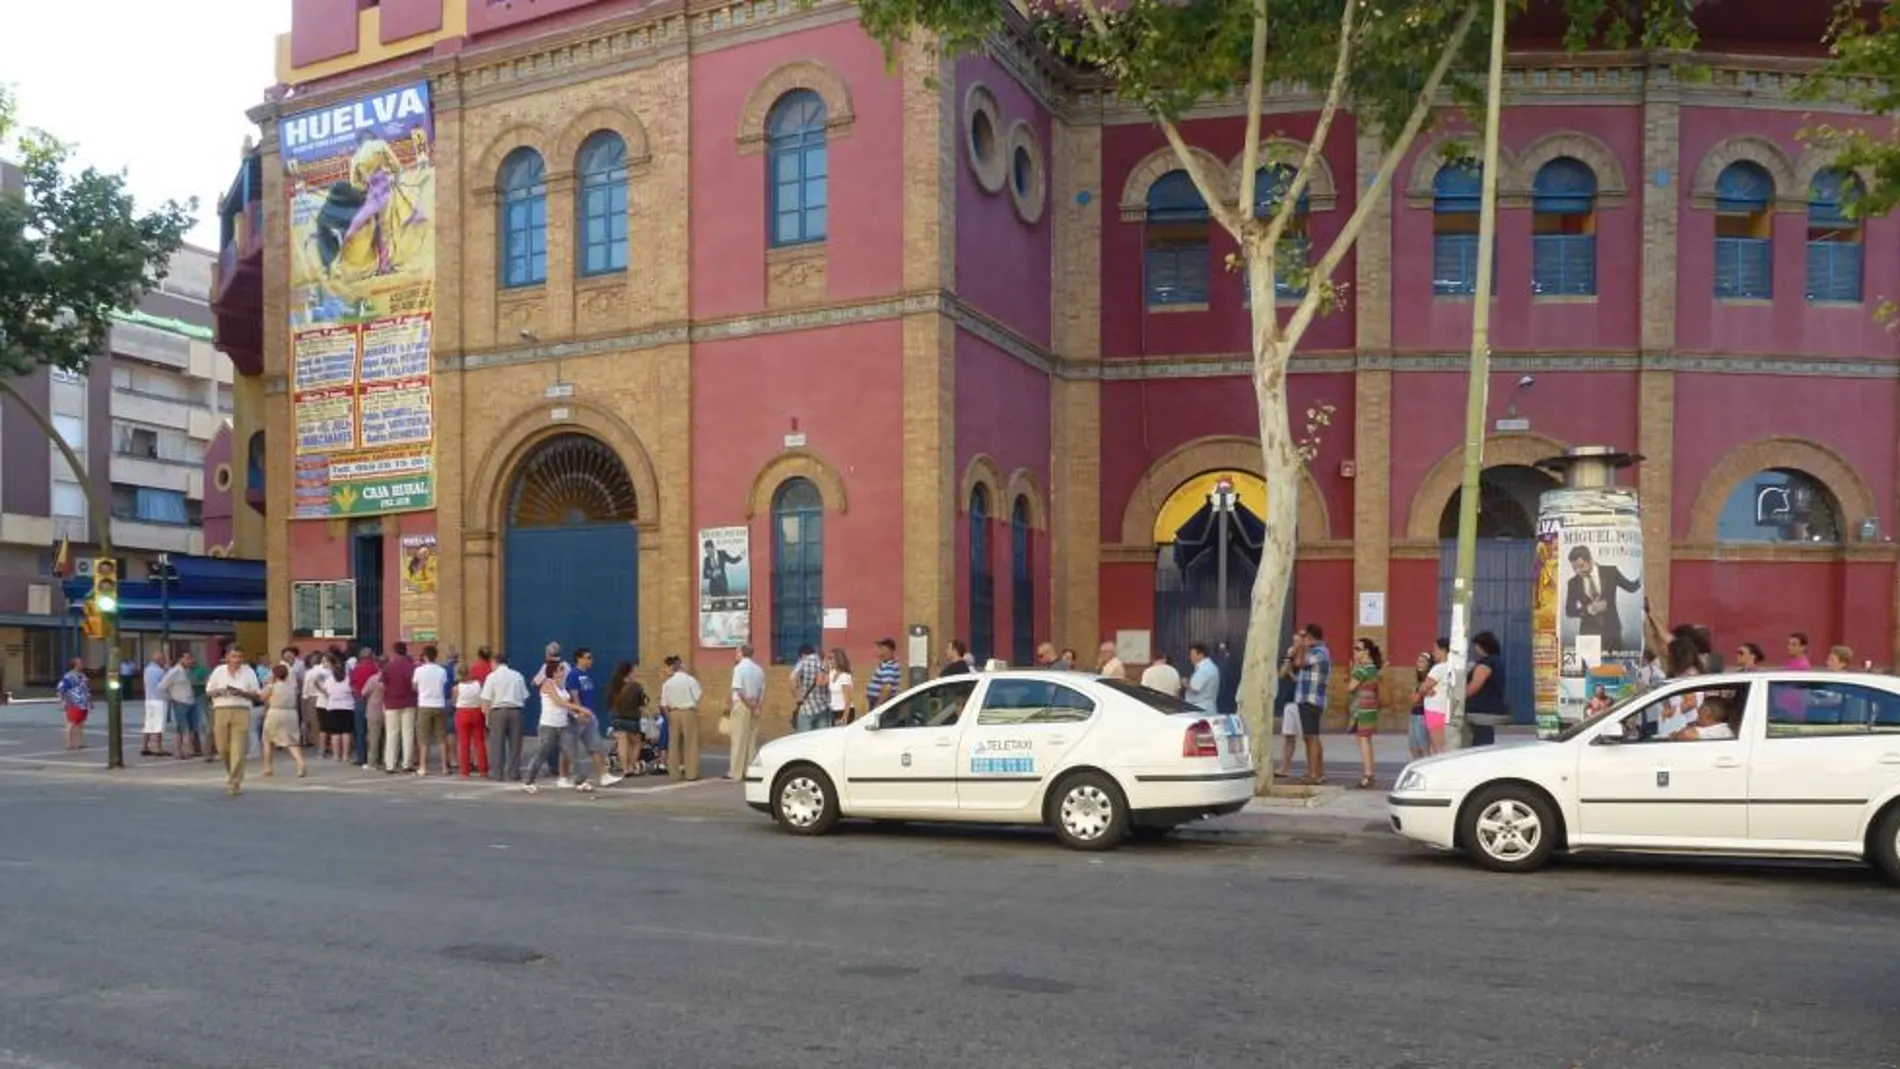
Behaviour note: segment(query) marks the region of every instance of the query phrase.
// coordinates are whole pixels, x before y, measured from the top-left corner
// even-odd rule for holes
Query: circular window
[[[216,490],[220,492],[227,492],[231,489],[233,481],[233,474],[229,463],[218,465],[214,471],[213,483]]]
[[[1001,143],[1001,118],[994,96],[982,83],[975,83],[967,91],[964,106],[966,152],[972,172],[980,188],[991,194],[1002,192],[1006,181],[1006,156]]]
[[[1036,224],[1042,217],[1046,204],[1046,177],[1042,151],[1029,124],[1020,119],[1012,124],[1008,140],[1010,181],[1010,193],[1019,216],[1025,223]]]

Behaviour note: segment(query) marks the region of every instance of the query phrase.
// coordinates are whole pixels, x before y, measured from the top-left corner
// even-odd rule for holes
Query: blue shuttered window
[[[579,270],[582,275],[597,275],[625,271],[628,265],[628,182],[625,141],[613,131],[598,131],[584,142],[578,155],[577,168],[579,183],[577,206],[580,241]]]
[[[1304,297],[1307,291],[1310,244],[1308,227],[1309,198],[1303,189],[1276,250],[1274,287],[1276,298],[1294,300]],[[1254,212],[1257,218],[1269,219],[1279,208],[1297,175],[1296,169],[1285,163],[1257,169],[1254,186]],[[1250,291],[1247,274],[1242,272],[1243,303],[1250,305]]]
[[[772,658],[775,663],[793,663],[801,646],[820,648],[822,640],[823,593],[823,500],[814,483],[802,478],[792,478],[783,483],[774,494],[772,506],[773,543],[771,624],[772,628]]]
[[[1595,222],[1597,177],[1587,165],[1570,157],[1558,157],[1540,168],[1533,183],[1533,294],[1541,296],[1594,296],[1597,292]]]
[[[1481,168],[1469,161],[1452,161],[1439,168],[1433,183],[1434,242],[1433,247],[1433,293],[1442,296],[1468,296],[1476,293],[1478,235],[1477,230],[1482,194]],[[1496,289],[1496,274],[1493,270],[1493,293]]]
[[[1035,646],[1034,627],[1035,616],[1033,566],[1031,551],[1032,528],[1029,522],[1027,499],[1018,497],[1013,506],[1011,521],[1012,650],[1011,659],[1013,664],[1028,665],[1033,663]]]
[[[1144,286],[1147,307],[1205,304],[1208,300],[1209,254],[1207,227],[1210,218],[1205,202],[1184,170],[1176,170],[1160,177],[1148,191],[1146,203],[1146,222],[1150,230],[1144,256]]]
[[[547,190],[542,157],[535,150],[523,147],[513,151],[503,162],[497,184],[499,188],[501,282],[504,287],[519,287],[545,283],[547,275]]]
[[[1773,299],[1773,255],[1769,213],[1775,194],[1773,180],[1763,168],[1749,160],[1731,164],[1718,176],[1716,194],[1717,229],[1715,241],[1714,292],[1718,299]]]
[[[1807,255],[1806,296],[1809,301],[1857,303],[1863,299],[1863,275],[1864,247],[1857,203],[1864,191],[1856,176],[1828,168],[1815,175],[1810,190]]]
[[[827,115],[824,102],[814,91],[799,89],[786,94],[772,107],[767,119],[770,244],[777,248],[826,240],[828,220],[828,150],[826,130]]]
[[[994,655],[994,578],[992,572],[990,541],[990,502],[987,488],[979,484],[972,491],[968,512],[969,534],[970,632],[969,648],[978,665]]]

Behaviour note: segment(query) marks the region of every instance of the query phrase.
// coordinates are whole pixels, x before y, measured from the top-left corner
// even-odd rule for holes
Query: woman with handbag
[[[1466,716],[1473,748],[1495,744],[1495,728],[1508,722],[1507,681],[1498,637],[1490,631],[1483,631],[1470,639],[1471,661],[1465,696]]]

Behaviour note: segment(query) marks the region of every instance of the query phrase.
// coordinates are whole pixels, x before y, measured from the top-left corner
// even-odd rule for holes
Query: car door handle
[[[1714,767],[1722,769],[1729,769],[1741,767],[1742,762],[1738,758],[1728,757],[1724,757],[1717,760]]]
[[[953,745],[953,741],[948,738],[941,738],[936,741],[934,745],[941,748],[949,747]]]
[[[1880,763],[1885,764],[1900,764],[1900,753],[1889,752],[1882,755],[1880,759]]]
[[[1067,743],[1066,736],[1049,736],[1046,741],[1053,745],[1062,745]]]

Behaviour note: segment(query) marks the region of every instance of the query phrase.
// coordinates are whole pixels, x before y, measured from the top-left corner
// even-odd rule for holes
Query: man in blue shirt
[[[602,724],[604,695],[593,674],[594,658],[590,648],[581,647],[576,650],[574,667],[569,673],[566,685],[572,697],[592,714],[579,734],[589,752],[598,756],[597,761],[604,762],[608,746]],[[569,755],[563,754],[563,764],[570,765],[575,773],[581,773],[579,754]],[[601,787],[608,787],[625,777],[606,773],[601,780]]]
[[[1217,703],[1220,686],[1220,673],[1204,643],[1196,642],[1189,646],[1189,659],[1193,668],[1185,689],[1185,700],[1201,711],[1210,714],[1217,712]]]
[[[1292,680],[1294,687],[1293,699],[1296,704],[1307,756],[1308,783],[1318,784],[1324,777],[1323,746],[1320,734],[1321,718],[1328,702],[1332,662],[1320,624],[1310,623],[1297,634],[1282,669],[1282,676]]]

